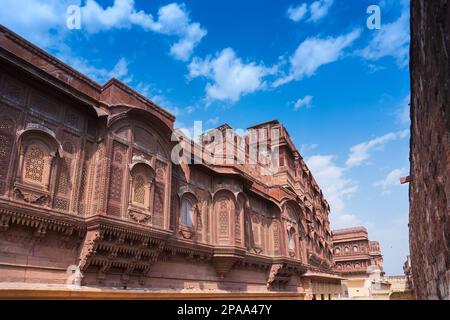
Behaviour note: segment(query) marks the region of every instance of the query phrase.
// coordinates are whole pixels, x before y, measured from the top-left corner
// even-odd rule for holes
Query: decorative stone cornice
[[[85,230],[83,224],[75,220],[64,218],[66,217],[50,216],[44,212],[34,211],[30,208],[24,212],[20,210],[8,208],[0,202],[0,230],[6,231],[11,224],[22,225],[36,229],[37,234],[41,235],[45,234],[46,230],[53,231],[66,235],[71,235],[76,230],[81,235],[83,235]]]

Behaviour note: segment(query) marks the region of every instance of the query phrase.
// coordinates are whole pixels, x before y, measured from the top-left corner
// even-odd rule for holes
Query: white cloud
[[[188,114],[191,114],[195,112],[198,107],[199,106],[193,105],[191,105],[187,107],[186,110]]]
[[[276,80],[272,85],[276,87],[294,80],[299,80],[303,78],[312,76],[322,66],[336,61],[342,57],[345,49],[350,46],[360,36],[361,31],[358,29],[347,34],[339,36],[335,38],[330,37],[326,38],[308,38],[300,44],[290,59],[291,68],[290,73],[286,76]]]
[[[114,67],[109,73],[108,76],[111,78],[122,78],[128,75],[129,70],[128,69],[128,62],[125,58],[121,58]],[[131,79],[129,76],[128,79],[124,81],[127,82],[131,81]]]
[[[364,224],[356,215],[350,214],[338,214],[334,215],[331,215],[331,225],[333,230],[336,229],[347,228],[359,226]]]
[[[355,215],[348,212],[344,203],[358,190],[358,183],[347,176],[348,172],[346,168],[338,166],[335,162],[335,156],[331,155],[316,155],[308,158],[306,162],[317,182],[321,188],[326,198],[330,205],[331,211],[330,218],[332,229],[352,227],[362,224],[361,223],[360,219]]]
[[[395,169],[388,173],[388,174],[385,178],[374,183],[374,186],[382,189],[383,194],[388,194],[390,193],[392,188],[398,186],[400,186],[400,178],[406,175],[407,175],[407,171],[404,167],[400,169]]]
[[[237,102],[242,96],[256,91],[263,88],[265,84],[264,77],[273,73],[273,70],[267,68],[254,62],[250,62],[246,63],[241,60],[231,48],[224,49],[213,58],[209,57],[203,59],[196,57],[191,62],[188,67],[189,71],[189,78],[204,77],[212,81],[205,86],[207,100],[210,102],[216,100],[222,101]]]
[[[147,98],[153,102],[166,110],[175,116],[179,116],[183,113],[183,109],[179,107],[173,103],[166,97],[162,91],[147,83],[139,82],[136,86],[136,90]]]
[[[209,125],[216,125],[219,121],[220,120],[219,117],[213,117],[215,118],[211,118],[206,121],[206,124]]]
[[[111,69],[105,68],[98,68],[92,65],[86,60],[72,52],[71,48],[64,43],[64,37],[68,34],[68,30],[66,26],[66,11],[68,6],[74,4],[79,4],[80,1],[64,0],[25,0],[19,1],[1,0],[1,6],[6,9],[0,11],[0,22],[17,33],[40,46],[49,50],[59,59],[68,64],[77,70],[98,82],[103,83],[113,77],[127,83],[133,80],[128,71],[129,61],[122,57],[113,65]]]
[[[397,210],[388,212],[389,219],[383,219],[383,221],[372,225],[369,232],[371,238],[380,241],[382,251],[384,260],[384,270],[387,275],[397,275],[403,273],[402,267],[407,255],[409,255],[409,227],[408,229],[409,215],[407,209],[403,212],[399,213]]]
[[[391,141],[404,138],[408,136],[409,130],[399,131],[400,132],[389,133],[385,135],[357,145],[351,148],[345,166],[341,166],[336,163],[336,156],[332,155],[315,155],[306,159],[307,164],[316,180],[323,191],[326,198],[330,204],[331,210],[330,220],[333,228],[343,228],[355,226],[363,224],[363,222],[357,215],[350,213],[346,207],[346,201],[354,195],[359,190],[358,182],[349,177],[350,171],[352,168],[362,164],[370,158],[370,154],[374,149],[383,147],[387,143]],[[395,169],[384,179],[376,182],[374,186],[382,188],[383,193],[387,193],[391,187],[399,183],[400,177],[405,173],[405,169]]]
[[[303,156],[309,152],[310,151],[315,150],[318,146],[318,144],[302,144],[300,147],[300,154]]]
[[[312,104],[313,98],[313,96],[308,95],[303,98],[297,100],[294,106],[295,110],[297,110],[302,107],[310,108]]]
[[[287,11],[287,14],[290,19],[295,22],[298,22],[304,19],[309,12],[309,17],[308,22],[317,22],[323,18],[328,14],[330,8],[333,4],[335,0],[319,0],[310,4],[309,7],[306,3],[296,6],[290,6]]]
[[[329,201],[333,215],[343,215],[345,210],[344,201],[350,197],[358,190],[358,186],[356,182],[346,176],[347,173],[346,168],[338,166],[335,162],[335,157],[332,155],[316,155],[308,158],[306,162],[317,182],[323,191],[327,200]]]
[[[400,139],[406,138],[409,134],[409,130],[403,130],[405,131],[392,132],[365,142],[356,145],[351,148],[346,164],[349,167],[355,167],[360,165],[367,161],[370,157],[370,154],[372,150],[377,148],[381,148],[389,142]]]
[[[288,18],[295,22],[297,22],[303,19],[307,13],[308,12],[308,8],[306,3],[303,3],[303,4],[296,7],[290,6],[287,11]]]
[[[333,4],[335,0],[321,0],[313,2],[310,6],[310,11],[311,15],[309,21],[316,22],[320,20],[326,16],[327,15],[330,8]]]
[[[128,70],[129,63],[124,57],[120,58],[114,66],[110,69],[103,68],[99,68],[92,66],[89,62],[82,58],[73,56],[70,50],[64,50],[61,52],[59,52],[55,55],[64,62],[71,66],[78,71],[82,73],[96,81],[102,84],[112,78],[118,79],[126,83],[130,83],[132,81],[132,77],[129,73],[129,68]]]
[[[406,7],[399,18],[394,22],[387,24],[382,24],[381,29],[374,31],[374,35],[367,47],[360,51],[359,54],[363,57],[371,61],[375,61],[387,56],[395,58],[398,65],[402,67],[407,67],[409,60],[409,44],[410,40],[409,23],[409,8]]]
[[[151,14],[135,9],[135,0],[116,0],[109,6],[103,7],[94,0],[87,0],[81,8],[81,28],[91,34],[114,29],[126,29],[136,26],[145,30],[173,37],[177,40],[171,45],[170,54],[177,59],[187,61],[190,57],[194,49],[208,32],[198,23],[191,21],[188,12],[184,4],[171,3],[159,8],[156,20]],[[69,5],[80,5],[81,0],[45,0],[1,0],[2,9],[0,13],[0,22],[35,43],[46,48],[58,47],[63,38],[69,34],[66,24],[67,14],[66,10]]]
[[[128,28],[134,25],[139,25],[143,27],[153,25],[153,19],[151,15],[147,15],[143,11],[137,12],[134,6],[134,0],[115,0],[111,6],[104,8],[94,0],[87,0],[85,5],[81,7],[82,16],[81,27],[91,33],[96,33],[96,32],[109,30],[115,28],[119,29],[122,28]]]
[[[66,0],[1,0],[0,23],[11,29],[15,32],[26,38],[30,41],[46,48],[54,46],[57,42],[56,39],[64,32],[68,30],[65,25],[66,21],[66,10],[69,4],[73,4],[74,1]]]
[[[128,28],[132,26],[139,26],[145,30],[149,30],[154,32],[178,37],[178,40],[170,49],[171,54],[176,58],[184,61],[188,60],[194,49],[205,35],[207,31],[201,27],[199,23],[191,23],[189,15],[184,4],[171,3],[160,8],[158,12],[158,19],[154,20],[153,16],[142,11],[138,11],[134,6],[134,0],[115,0],[112,6],[102,8],[95,0],[88,0],[82,10],[82,26],[92,33],[117,28],[117,29]]]
[[[187,27],[185,36],[172,46],[170,50],[171,54],[176,57],[180,60],[187,61],[190,57],[194,49],[200,42],[202,38],[206,35],[206,31],[200,27],[199,23],[193,23]]]

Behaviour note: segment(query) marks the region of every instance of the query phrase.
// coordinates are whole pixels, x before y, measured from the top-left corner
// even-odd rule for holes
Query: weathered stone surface
[[[450,18],[450,0],[411,0],[411,122],[411,179],[409,194],[410,200],[410,246],[414,287],[419,299],[450,299],[450,105],[450,79],[449,75],[450,67],[450,32],[449,28]]]

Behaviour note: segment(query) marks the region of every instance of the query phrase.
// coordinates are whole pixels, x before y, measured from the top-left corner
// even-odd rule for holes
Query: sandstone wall
[[[450,51],[449,38],[450,0],[411,0],[411,121],[411,176],[413,180],[410,185],[410,246],[415,290],[419,299],[450,299],[450,152],[449,57]]]

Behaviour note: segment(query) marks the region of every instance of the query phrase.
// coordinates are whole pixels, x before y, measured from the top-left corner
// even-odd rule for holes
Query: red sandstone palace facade
[[[383,276],[383,259],[379,243],[376,241],[370,241],[368,235],[367,229],[363,227],[356,227],[354,228],[340,229],[332,231],[333,237],[334,257],[335,269],[340,273],[347,276],[367,273],[368,268],[378,268]]]
[[[182,152],[195,156],[209,147],[215,141],[196,143],[187,139],[173,128],[175,117],[118,80],[112,79],[101,86],[3,27],[0,27],[0,283],[30,285],[73,285],[83,287],[158,290],[195,290],[205,292],[290,292],[301,298],[337,298],[340,294],[340,276],[333,271],[332,237],[328,218],[329,206],[314,178],[282,125],[275,120],[252,128],[278,133],[278,170],[271,175],[263,174],[264,166],[260,163],[249,165],[216,161],[194,164],[187,163],[173,164],[170,154],[176,145],[182,145]],[[251,146],[248,137],[236,137],[227,125],[218,128],[226,144],[242,138],[245,156]]]
[[[384,276],[383,265],[383,258],[378,241],[370,241],[367,229],[363,227],[354,227],[345,229],[333,230],[332,237],[334,251],[333,258],[335,266],[335,270],[341,274],[345,279],[342,283],[343,291],[343,298],[358,299],[389,299],[393,292],[390,290],[392,285],[390,281],[395,282],[396,279],[389,280]],[[399,278],[397,282],[406,279],[405,277],[392,277]]]

